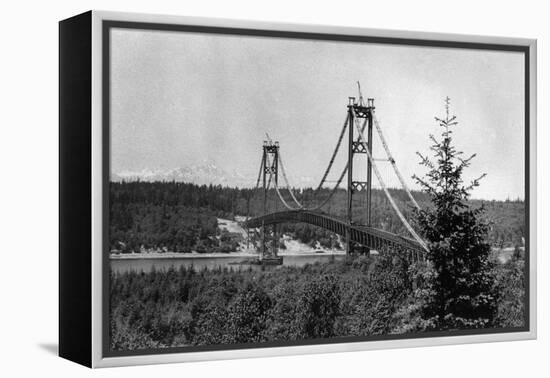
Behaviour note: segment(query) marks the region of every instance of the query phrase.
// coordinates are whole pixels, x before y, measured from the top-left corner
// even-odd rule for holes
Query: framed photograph
[[[536,338],[536,40],[288,24],[91,11],[60,22],[60,356],[87,366],[98,367],[528,339]]]

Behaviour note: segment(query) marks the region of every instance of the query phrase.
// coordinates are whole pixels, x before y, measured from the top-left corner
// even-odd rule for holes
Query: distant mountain
[[[111,181],[117,182],[124,181],[143,181],[147,182],[162,181],[172,182],[170,181],[193,183],[199,185],[219,185],[233,187],[252,187],[256,184],[257,176],[247,175],[235,170],[231,171],[227,171],[217,166],[215,163],[207,162],[207,163],[169,169],[152,169],[146,168],[139,171],[133,171],[127,170],[114,173],[111,176]],[[313,185],[313,180],[309,177],[301,177],[294,179],[289,176],[292,186],[309,187]]]
[[[212,163],[207,163],[203,164],[169,169],[162,169],[154,170],[147,168],[137,171],[130,171],[128,170],[114,173],[111,178],[112,181],[137,181],[137,180],[149,182],[158,181],[172,181],[193,183],[199,185],[207,185],[211,184],[216,185],[246,187],[254,186],[254,179],[243,175],[236,171],[228,172],[218,167]]]

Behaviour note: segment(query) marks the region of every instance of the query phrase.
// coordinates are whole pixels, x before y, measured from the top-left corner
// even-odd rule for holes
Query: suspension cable
[[[317,210],[321,208],[328,203],[328,202],[333,196],[336,192],[344,177],[347,171],[348,167],[346,165],[341,174],[337,182],[332,189],[328,197],[324,199],[321,203],[313,207],[305,207],[296,200],[293,194],[293,192],[289,187],[288,180],[286,183],[288,190],[292,196],[299,207],[297,208],[291,208],[281,197],[281,200],[286,207],[291,210],[309,210],[307,211]],[[280,160],[282,170],[284,170],[284,166]],[[283,176],[286,182],[286,175],[283,172]],[[279,196],[282,197],[282,195],[278,192]],[[280,154],[279,155],[279,159],[281,159]]]
[[[275,179],[273,181],[274,187],[279,198],[285,207],[290,210],[298,210],[301,208],[294,208],[287,203],[283,197],[278,186],[278,184]],[[268,190],[272,181],[273,174],[270,170],[270,174],[269,179],[266,189],[267,190]],[[267,161],[267,165],[271,167],[272,161],[271,163],[268,156],[266,157]]]
[[[304,208],[298,207],[300,208],[295,208],[291,206],[287,203],[283,197],[277,184],[275,183],[274,187],[279,197],[279,198],[285,207],[290,210],[301,210]]]
[[[302,206],[301,209],[311,211],[318,210],[325,206],[332,198],[337,191],[344,177],[348,171],[348,167],[349,165],[347,162],[341,173],[336,183],[333,187],[328,197],[319,204],[315,206],[307,208]],[[366,119],[361,127],[361,131],[364,132],[365,129],[367,124],[367,123]],[[319,189],[320,191],[320,186],[316,189],[316,193]],[[346,117],[346,120],[349,121],[349,117]],[[279,157],[280,159],[280,155],[279,153]]]
[[[282,203],[290,210],[317,210],[325,206],[332,198],[336,192],[348,170],[348,162],[345,166],[342,171],[338,180],[331,190],[329,196],[316,206],[305,208],[296,198],[289,182],[281,155],[280,150],[279,151],[279,161],[284,180],[285,180],[286,187],[294,201],[299,207],[297,208],[292,207],[283,199],[278,187],[276,185],[276,189]],[[317,193],[321,188],[332,166],[339,148],[349,121],[349,113],[346,117],[346,121],[339,138],[337,145],[325,174],[319,185],[316,189],[314,193]],[[363,134],[367,124],[366,118],[360,129]],[[266,134],[267,138],[270,143],[272,142],[271,138]]]
[[[303,210],[313,211],[318,210],[325,206],[332,198],[339,188],[339,187],[348,171],[348,165],[347,162],[341,173],[336,183],[331,190],[327,198],[326,198],[319,204],[313,207],[303,208]]]
[[[400,219],[406,228],[409,232],[422,247],[428,252],[428,249],[426,244],[414,230],[403,215],[397,206],[387,188],[373,158],[368,148],[367,147],[366,153],[371,164],[374,172],[377,177],[380,184],[390,203],[394,209]],[[359,139],[363,141],[363,143],[367,143],[360,126],[358,125],[357,121],[357,117],[353,117],[355,118],[355,126],[359,134]]]
[[[265,156],[262,156],[260,167],[258,174],[258,178],[257,178],[255,190],[257,190],[259,186],[261,178],[262,172],[264,166],[265,160]]]
[[[334,186],[331,191],[328,197],[322,202],[318,205],[311,208],[306,208],[306,210],[317,210],[321,208],[325,205],[326,205],[336,192],[343,179],[347,172],[348,172],[349,162],[347,162],[341,173],[339,178]],[[361,132],[365,132],[363,131],[365,130],[367,123],[366,119],[361,127]],[[349,121],[349,114],[347,118],[347,121]],[[318,187],[317,190],[319,189]]]
[[[387,144],[381,128],[378,121],[377,117],[372,112],[375,127],[380,138],[382,144],[385,150],[387,156],[402,186],[402,187],[406,192],[409,198],[416,208],[420,211],[420,207],[419,205],[412,195],[410,191],[398,169],[396,162],[391,153]]]
[[[299,208],[303,208],[303,205],[297,200],[291,187],[288,179],[286,175],[286,173],[283,162],[281,157],[280,150],[278,153],[278,159],[282,174],[286,184],[286,187],[291,196],[293,200],[298,206]]]
[[[346,131],[349,119],[349,113],[347,113],[344,123],[341,129],[341,132],[331,158],[328,166],[324,173],[324,174],[320,182],[315,191],[319,191],[325,182],[326,179],[331,169],[342,142],[345,132]]]
[[[257,179],[255,188],[253,189],[253,193],[249,194],[247,201],[247,211],[246,220],[250,219],[250,203],[251,195],[255,192],[256,192],[259,187],[260,182],[263,168],[264,166],[264,162],[265,156],[262,156],[260,167],[258,174],[258,178]]]
[[[341,174],[337,182],[334,186],[329,194],[329,196],[322,202],[316,206],[309,208],[304,209],[306,210],[313,211],[321,208],[329,202],[332,198],[333,197],[347,172],[348,168],[348,165],[346,165]]]

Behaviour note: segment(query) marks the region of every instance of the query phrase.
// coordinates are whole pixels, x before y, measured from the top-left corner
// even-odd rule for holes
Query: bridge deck
[[[349,231],[351,241],[375,250],[380,250],[386,247],[392,249],[397,249],[423,253],[425,252],[421,245],[414,240],[385,231],[370,227],[359,225],[349,225],[345,222],[339,219],[324,214],[303,210],[296,210],[292,211],[285,211],[272,213],[250,219],[242,223],[245,228],[257,228],[263,225],[269,225],[283,223],[307,223],[330,231],[345,237]]]

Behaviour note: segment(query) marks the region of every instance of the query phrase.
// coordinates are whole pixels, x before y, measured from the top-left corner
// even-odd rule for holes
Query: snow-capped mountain
[[[139,171],[132,171],[128,170],[122,171],[112,174],[111,181],[137,181],[137,180],[149,182],[158,181],[171,181],[193,183],[199,185],[206,185],[210,184],[228,186],[248,187],[253,185],[253,179],[246,176],[235,171],[228,172],[220,168],[213,163],[204,163],[206,164],[193,165],[169,169],[152,169],[146,168]]]
[[[252,187],[256,184],[257,176],[250,174],[244,174],[236,170],[227,171],[219,167],[214,163],[210,162],[169,169],[154,169],[146,168],[136,171],[127,170],[116,172],[111,175],[111,181],[117,182],[124,181],[143,181],[147,182],[162,181],[170,182],[171,181],[193,183],[199,185],[219,185],[233,187]],[[294,179],[290,176],[292,186],[310,187],[313,183],[311,177],[301,177]]]

